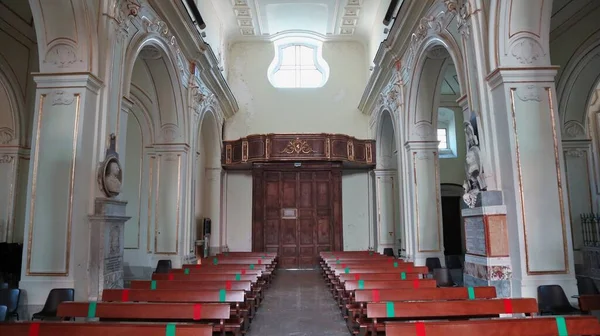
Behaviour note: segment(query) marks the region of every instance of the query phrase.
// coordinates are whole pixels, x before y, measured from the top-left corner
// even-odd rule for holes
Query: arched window
[[[304,43],[289,43],[276,46],[275,58],[269,68],[268,78],[272,85],[279,88],[316,88],[321,87],[327,82],[329,69],[327,64],[321,57],[321,49],[320,45],[316,45]]]

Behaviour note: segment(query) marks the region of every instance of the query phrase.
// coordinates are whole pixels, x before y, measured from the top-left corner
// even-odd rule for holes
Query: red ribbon
[[[193,320],[200,320],[201,318],[202,305],[200,304],[195,304],[194,307],[193,316]]]
[[[231,281],[227,280],[226,283],[226,290],[232,290],[232,286]]]
[[[372,300],[375,302],[379,302],[380,300],[380,293],[378,289],[374,289],[373,291],[372,289]]]
[[[31,323],[29,329],[29,336],[38,336],[39,334],[40,327],[40,323],[36,322],[37,323]]]
[[[244,269],[242,269],[241,272],[242,275],[245,275],[246,274],[246,270]]]
[[[123,291],[122,289],[121,297],[121,301],[124,302],[128,302],[129,300],[129,289],[124,289]]]
[[[420,280],[416,279],[414,280],[413,281],[413,287],[414,289],[418,289],[420,285],[419,282],[419,281]]]
[[[258,259],[258,263],[259,265],[262,264],[262,260],[260,259]]]
[[[168,277],[169,282],[170,281],[174,280],[174,274],[169,274]]]
[[[195,268],[197,268],[195,269],[201,268],[202,265],[200,264],[196,264]]]
[[[426,335],[425,328],[425,323],[423,322],[417,322],[415,323],[416,331],[416,335],[419,336],[424,336]]]
[[[342,269],[343,268],[346,268],[346,264],[341,264]]]
[[[513,314],[513,310],[512,303],[511,299],[503,299],[505,312],[507,314]]]
[[[411,265],[408,265],[406,269],[407,269],[407,273],[412,272],[413,269]]]
[[[356,281],[360,280],[360,274],[354,274],[354,280]]]

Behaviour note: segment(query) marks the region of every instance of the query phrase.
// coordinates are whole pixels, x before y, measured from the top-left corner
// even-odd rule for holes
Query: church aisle
[[[318,271],[314,270],[292,271],[280,270],[272,286],[266,293],[265,301],[257,313],[247,336],[267,335],[272,336],[345,336],[349,335],[345,322]]]

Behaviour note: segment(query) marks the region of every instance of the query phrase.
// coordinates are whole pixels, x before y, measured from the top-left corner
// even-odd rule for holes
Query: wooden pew
[[[206,324],[188,324],[166,323],[126,323],[104,322],[88,322],[84,323],[78,322],[42,322],[21,321],[13,323],[0,323],[0,334],[14,336],[83,336],[128,336],[133,335],[156,336],[174,335],[177,336],[213,336],[213,326]]]
[[[600,324],[596,318],[589,316],[567,316],[563,317],[508,318],[480,320],[445,321],[403,322],[385,322],[385,336],[446,336],[450,335],[471,336],[550,336],[573,335],[600,335]]]
[[[579,308],[582,312],[586,313],[590,313],[591,311],[600,310],[600,295],[596,294],[592,295],[587,294],[589,295],[580,295],[578,298]]]
[[[433,319],[455,319],[486,318],[497,317],[501,314],[523,314],[532,315],[538,312],[537,300],[530,298],[513,298],[511,299],[486,299],[470,300],[448,301],[424,301],[402,302],[371,303],[367,305],[367,319],[360,319],[358,322],[359,329],[358,331],[359,335],[368,335],[369,331],[372,335],[385,331],[384,322],[390,320],[410,320]]]
[[[341,291],[337,295],[338,304],[342,309],[348,303],[353,303],[354,291],[358,289],[408,289],[431,288],[436,288],[437,284],[435,280],[431,279],[420,279],[418,280],[408,280],[372,281],[358,280],[346,281]]]
[[[152,280],[163,281],[204,281],[208,280],[213,281],[250,281],[253,283],[258,283],[259,275],[259,271],[241,271],[243,272],[233,270],[229,271],[226,270],[221,272],[196,272],[192,274],[178,273],[164,274],[166,273],[156,273],[152,275]]]
[[[408,301],[430,301],[480,299],[492,299],[497,297],[495,286],[487,287],[457,287],[435,288],[403,289],[387,289],[355,290],[353,301],[345,305],[346,310],[344,316],[348,318],[348,322],[351,324],[358,318],[362,318],[366,317],[366,308],[370,303]]]
[[[211,280],[212,276],[209,280],[195,281],[180,281],[158,280],[133,280],[130,285],[131,289],[160,290],[184,290],[207,289],[215,289],[240,290],[250,292],[252,288],[252,282],[250,281],[222,280]]]
[[[175,321],[180,322],[186,322],[197,321],[213,323],[213,331],[224,334],[224,332],[231,332],[239,336],[241,334],[246,322],[243,318],[231,318],[231,307],[228,303],[218,304],[204,303],[205,304],[188,303],[150,303],[92,302],[64,302],[59,305],[57,312],[57,316],[63,318],[75,318],[79,317],[90,318],[98,318],[102,321],[109,321],[113,322],[120,321],[126,322],[139,321],[171,322]]]

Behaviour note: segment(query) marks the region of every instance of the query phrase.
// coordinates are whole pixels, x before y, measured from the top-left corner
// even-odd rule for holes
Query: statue
[[[466,176],[467,178],[463,184],[464,193],[463,196],[463,201],[471,208],[475,207],[478,195],[481,191],[485,191],[487,187],[483,178],[483,170],[481,166],[480,150],[478,138],[470,121],[466,121],[464,124],[467,146],[466,160],[465,164]]]
[[[116,136],[113,134],[110,135],[110,144],[106,152],[105,160],[101,162],[98,173],[98,181],[100,188],[108,198],[113,198],[117,196],[121,193],[122,181],[122,171],[119,160],[119,156],[116,150]]]

